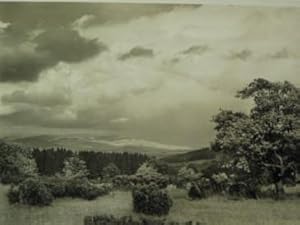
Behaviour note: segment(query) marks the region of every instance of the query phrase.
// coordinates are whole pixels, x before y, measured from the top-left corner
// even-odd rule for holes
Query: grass
[[[183,221],[196,220],[200,222],[204,225],[300,225],[300,198],[291,199],[282,201],[275,201],[270,199],[258,200],[247,200],[235,201],[229,200],[219,197],[214,197],[199,201],[190,201],[187,197],[186,192],[182,190],[172,190],[171,194],[174,200],[174,204],[167,219],[175,221]],[[5,194],[8,190],[8,186],[0,186],[0,224],[7,225],[83,225],[83,219],[85,215],[106,214],[112,214],[116,216],[121,216],[128,215],[139,216],[132,212],[131,196],[130,192],[125,192],[117,191],[109,195],[101,197],[93,201],[87,201],[79,199],[58,199],[49,207],[40,208],[17,205],[9,205],[6,198]],[[292,192],[300,192],[299,187],[295,188],[291,188]]]

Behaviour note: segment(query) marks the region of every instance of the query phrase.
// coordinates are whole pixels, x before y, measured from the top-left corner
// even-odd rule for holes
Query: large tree
[[[256,79],[242,90],[237,93],[237,97],[243,99],[253,99],[254,104],[251,110],[248,114],[223,110],[212,119],[216,124],[215,130],[217,131],[215,142],[213,144],[213,148],[224,153],[225,158],[229,159],[227,166],[238,172],[240,176],[251,178],[248,182],[253,182],[257,184],[266,173],[270,175],[268,178],[275,184],[277,196],[283,195],[284,191],[283,185],[286,178],[296,175],[296,156],[299,149],[297,146],[297,131],[299,122],[300,108],[300,91],[292,84],[288,82],[271,82],[264,79]]]

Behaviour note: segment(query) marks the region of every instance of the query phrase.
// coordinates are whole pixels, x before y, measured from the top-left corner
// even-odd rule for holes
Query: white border
[[[217,5],[226,5],[249,6],[261,6],[284,7],[300,7],[300,0],[0,0],[0,2],[64,2],[69,3],[73,2],[90,3],[98,3],[96,2],[103,3],[136,3],[157,4],[194,4]]]

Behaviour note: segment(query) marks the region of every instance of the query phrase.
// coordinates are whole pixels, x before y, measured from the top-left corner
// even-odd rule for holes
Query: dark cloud
[[[126,60],[131,58],[140,57],[153,57],[154,55],[154,53],[152,49],[144,48],[140,46],[137,46],[133,48],[128,52],[123,54],[119,57],[119,60]]]
[[[44,69],[54,64],[50,61],[44,55],[40,55],[26,52],[16,52],[13,54],[5,55],[0,58],[0,82],[9,82],[30,81],[34,81],[38,79],[38,74]]]
[[[39,52],[44,53],[49,56],[50,60],[70,62],[78,62],[95,55],[99,53],[108,49],[108,47],[102,43],[96,41],[96,39],[90,40],[84,38],[79,35],[78,32],[70,29],[62,28],[58,28],[56,29],[51,29],[39,35],[34,41],[38,45],[36,49]]]
[[[152,16],[173,10],[177,5],[153,4],[124,4],[80,3],[15,3],[0,3],[0,21],[11,24],[1,32],[0,43],[10,49],[10,52],[14,52],[14,55],[4,55],[0,62],[0,82],[6,82],[33,81],[37,80],[41,71],[55,65],[60,61],[71,62],[80,62],[101,52],[107,50],[107,46],[96,40],[88,40],[79,35],[77,31],[73,30],[75,21],[85,16],[90,15],[93,19],[87,22],[84,26],[90,26],[95,24],[118,23],[125,23],[130,20],[142,17]],[[34,53],[16,53],[16,49],[26,42],[37,45]],[[138,48],[133,50],[130,54],[124,57],[124,59],[131,57],[144,56],[152,56],[153,52]],[[34,33],[38,31],[43,32],[34,39]],[[188,7],[196,7],[194,6],[185,6]]]
[[[47,95],[48,94],[43,94],[43,95],[35,93],[27,93],[24,91],[16,91],[11,94],[2,96],[3,97],[1,99],[3,103],[8,104],[26,104],[39,106],[44,107],[48,107],[63,106],[70,105],[72,102],[70,95],[57,92],[52,93]]]
[[[227,58],[233,59],[237,59],[245,61],[251,57],[252,55],[252,51],[248,50],[249,49],[245,49],[240,51],[235,51],[231,52],[230,56]]]
[[[184,54],[197,54],[199,55],[204,53],[209,49],[207,45],[195,45],[193,46],[192,46],[187,49],[182,51],[181,53]]]
[[[80,62],[104,51],[108,49],[108,47],[102,43],[95,40],[84,39],[78,32],[67,28],[57,28],[55,29],[50,29],[37,36],[33,41],[36,46],[31,52],[23,51],[13,50],[19,46],[9,48],[12,53],[4,55],[0,58],[0,82],[14,82],[27,81],[31,82],[37,80],[41,71],[55,65],[60,61],[69,62]]]

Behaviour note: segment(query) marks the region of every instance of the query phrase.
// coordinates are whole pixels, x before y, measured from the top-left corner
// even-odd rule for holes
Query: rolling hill
[[[137,139],[125,137],[120,137],[111,135],[93,136],[79,135],[41,135],[21,137],[10,137],[2,138],[2,140],[8,143],[15,144],[28,147],[47,148],[64,148],[73,150],[78,151],[85,150],[89,150],[107,152],[129,152],[131,153],[136,152],[143,153],[156,156],[164,156],[183,153],[187,152],[191,150],[191,148],[183,146],[171,145],[141,139]]]

